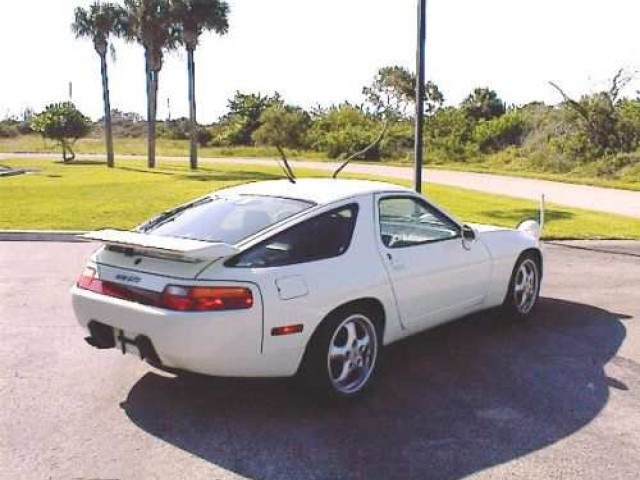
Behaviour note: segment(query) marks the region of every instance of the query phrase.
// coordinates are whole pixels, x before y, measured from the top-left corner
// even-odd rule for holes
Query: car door
[[[409,195],[378,195],[376,204],[378,233],[380,250],[395,292],[398,307],[403,323],[413,330],[421,330],[463,315],[479,307],[484,300],[491,271],[490,254],[480,241],[462,241],[462,227],[448,216],[421,197]]]

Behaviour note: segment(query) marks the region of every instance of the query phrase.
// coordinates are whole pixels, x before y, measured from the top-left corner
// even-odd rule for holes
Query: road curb
[[[0,230],[0,242],[5,241],[10,242],[8,241],[18,242],[22,241],[37,242],[53,242],[76,243],[84,242],[84,240],[79,239],[78,236],[87,232],[83,231],[50,231],[28,230]]]

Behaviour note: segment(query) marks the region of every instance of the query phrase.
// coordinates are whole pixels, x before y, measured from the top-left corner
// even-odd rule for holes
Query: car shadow
[[[149,372],[134,385],[122,406],[131,421],[146,432],[218,466],[244,476],[259,479],[284,478],[354,479],[401,478],[457,479],[548,446],[584,427],[597,416],[608,400],[609,388],[627,388],[623,383],[605,376],[604,365],[614,356],[627,334],[620,315],[587,305],[543,297],[531,321],[514,324],[491,312],[477,314],[386,348],[375,388],[365,397],[349,404],[325,405],[300,392],[292,380],[233,380],[191,376],[171,378]]]

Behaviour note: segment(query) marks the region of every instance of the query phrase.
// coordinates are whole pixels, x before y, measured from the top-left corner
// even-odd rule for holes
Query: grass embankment
[[[280,171],[275,167],[211,164],[204,164],[198,173],[189,172],[187,164],[172,162],[163,163],[155,170],[149,171],[141,161],[120,162],[119,168],[107,169],[101,162],[82,162],[66,165],[48,160],[9,160],[2,163],[15,167],[41,168],[40,173],[4,178],[0,178],[0,229],[48,229],[77,230],[96,229],[105,227],[130,228],[160,211],[222,187],[251,181],[281,178]],[[525,218],[537,216],[537,203],[529,201],[436,185],[428,185],[428,196],[464,221],[493,224],[512,227]],[[640,239],[640,220],[636,219],[553,205],[548,205],[545,233],[546,239],[573,238],[627,238]],[[326,172],[300,171],[299,176],[327,177]],[[409,182],[392,179],[383,180],[408,186]],[[375,177],[345,175],[345,177],[370,178]]]
[[[572,172],[556,173],[534,168],[527,161],[512,161],[512,157],[497,155],[487,155],[472,161],[462,162],[429,163],[429,152],[427,152],[427,164],[429,168],[486,173],[539,179],[612,188],[617,188],[640,191],[640,175],[633,175],[623,178],[612,176],[599,176],[583,166],[576,167]],[[44,140],[38,135],[26,135],[13,138],[0,139],[0,153],[59,153],[59,149],[53,142]],[[200,149],[199,156],[206,158],[230,158],[235,157],[258,158],[271,158],[277,156],[274,149],[266,147],[249,147],[205,147]],[[177,140],[157,139],[157,155],[163,157],[186,157],[188,153],[188,140]],[[146,155],[146,140],[141,138],[115,138],[115,150],[118,155]],[[77,154],[104,154],[104,141],[100,138],[86,138],[77,142],[75,148]],[[327,161],[326,155],[320,152],[304,150],[289,152],[292,159]],[[412,166],[412,160],[387,159],[376,163],[402,166]]]

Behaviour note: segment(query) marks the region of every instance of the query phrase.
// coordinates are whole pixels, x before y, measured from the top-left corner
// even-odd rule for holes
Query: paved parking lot
[[[70,308],[68,290],[93,246],[80,244],[14,243],[0,243],[0,479],[206,479],[247,477],[261,479],[458,479],[468,477],[482,479],[640,479],[640,248],[633,244],[601,245],[608,253],[583,250],[584,244],[547,245],[547,277],[538,311],[529,324],[511,324],[491,314],[479,314],[388,348],[376,389],[359,403],[338,408],[320,405],[300,393],[290,381],[248,381],[200,378],[172,378],[114,351],[98,352],[85,345]]]

